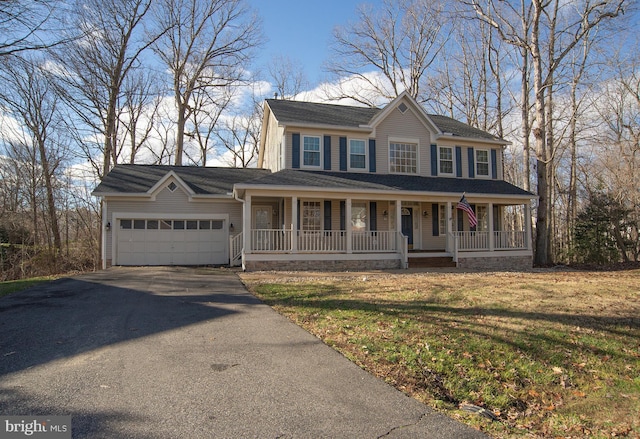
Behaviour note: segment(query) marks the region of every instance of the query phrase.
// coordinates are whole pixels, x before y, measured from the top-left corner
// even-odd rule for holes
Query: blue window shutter
[[[475,176],[475,165],[474,160],[475,162],[474,152],[474,148],[470,147],[468,150],[469,171],[469,178],[474,178]]]
[[[346,206],[345,201],[340,201],[340,230],[346,230]]]
[[[439,208],[438,204],[433,203],[435,204],[432,204],[432,226],[433,236],[439,236]]]
[[[457,211],[457,227],[458,231],[464,231],[464,220],[463,211],[460,209],[456,209]]]
[[[324,203],[324,230],[332,230],[331,223],[331,207],[332,203],[331,200],[325,200]]]
[[[462,177],[462,148],[458,146],[455,147],[456,165],[456,176],[458,177]]]
[[[491,150],[492,174],[492,179],[497,179],[497,151],[494,149]]]
[[[324,136],[324,170],[331,170],[331,136]]]
[[[300,168],[300,134],[298,133],[293,133],[292,136],[292,168]]]
[[[374,173],[376,172],[376,143],[375,139],[369,139],[369,172]]]
[[[437,145],[433,144],[431,146],[431,175],[433,176],[437,176],[438,174],[438,170],[437,149]]]
[[[340,159],[339,161],[340,171],[347,171],[347,138],[345,137],[340,137],[339,140],[339,155]]]
[[[375,202],[370,202],[370,230],[372,231],[376,231],[377,229],[377,203]]]

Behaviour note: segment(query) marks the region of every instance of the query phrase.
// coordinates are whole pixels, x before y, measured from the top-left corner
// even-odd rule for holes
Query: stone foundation
[[[533,264],[533,260],[532,256],[515,256],[511,257],[507,256],[500,256],[498,257],[487,257],[467,258],[459,257],[458,262],[458,268],[463,269],[468,269],[490,271],[528,271],[532,270]]]
[[[375,270],[396,269],[401,268],[401,263],[399,259],[392,259],[388,260],[314,260],[280,261],[245,261],[245,271],[344,271],[362,271]]]

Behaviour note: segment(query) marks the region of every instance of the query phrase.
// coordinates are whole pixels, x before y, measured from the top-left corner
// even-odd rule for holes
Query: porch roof
[[[537,196],[512,184],[501,180],[414,176],[410,175],[359,173],[354,173],[323,171],[312,171],[285,169],[247,182],[236,184],[236,189],[240,190],[253,189],[270,189],[295,187],[301,190],[308,189],[329,189],[361,191],[440,193],[442,194],[463,193],[470,195],[496,195],[532,199]]]
[[[93,192],[94,196],[146,194],[161,180],[169,173],[173,172],[197,195],[226,195],[232,192],[234,184],[265,176],[271,172],[267,170],[251,168],[225,168],[190,166],[140,165],[134,164],[118,164],[107,174]]]

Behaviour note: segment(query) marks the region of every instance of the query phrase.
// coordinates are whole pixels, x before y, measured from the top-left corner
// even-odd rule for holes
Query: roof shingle
[[[373,118],[383,110],[378,108],[350,106],[308,102],[272,99],[266,99],[267,103],[278,121],[285,124],[331,125],[345,127],[358,127],[369,124]],[[442,133],[449,133],[456,137],[475,138],[479,139],[496,140],[501,140],[492,134],[446,116],[427,114],[431,120]]]
[[[172,171],[190,187],[197,195],[226,195],[232,192],[234,184],[244,182],[267,175],[271,172],[263,169],[247,168],[227,168],[184,166],[144,165],[118,164],[106,175],[102,181],[93,191],[97,194],[136,194],[145,193],[161,180],[166,174]]]
[[[243,188],[265,185],[297,187],[301,189],[306,188],[330,188],[350,190],[365,189],[387,191],[445,193],[460,193],[490,195],[504,195],[533,198],[534,195],[510,183],[500,180],[413,176],[409,175],[334,172],[326,171],[312,171],[285,169],[242,184]]]

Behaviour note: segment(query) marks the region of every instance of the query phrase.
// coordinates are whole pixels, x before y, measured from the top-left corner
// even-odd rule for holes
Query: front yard
[[[640,437],[640,270],[597,272],[549,270],[529,273],[414,273],[408,272],[338,273],[241,273],[241,278],[253,293],[365,369],[413,397],[495,437]],[[483,407],[492,413],[475,413]]]

